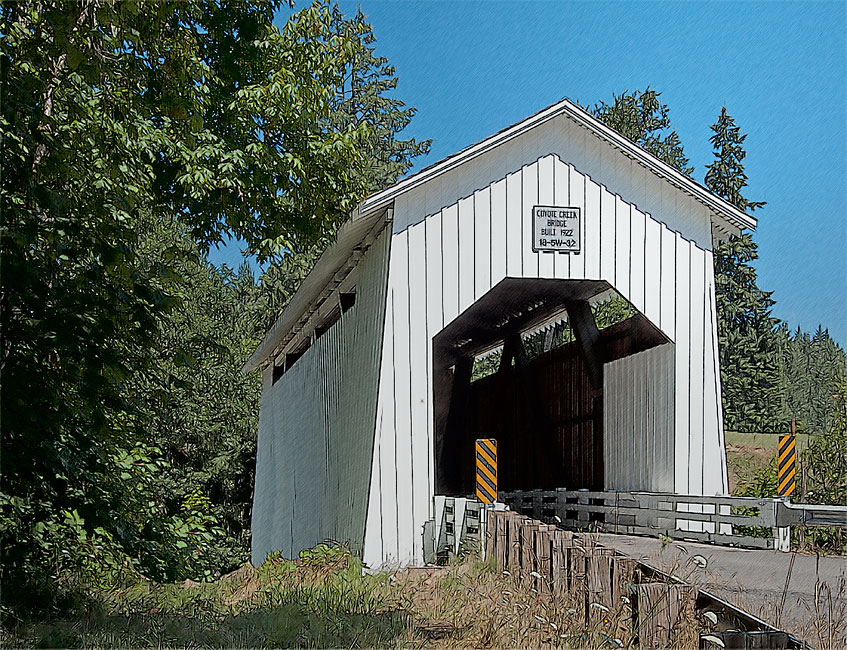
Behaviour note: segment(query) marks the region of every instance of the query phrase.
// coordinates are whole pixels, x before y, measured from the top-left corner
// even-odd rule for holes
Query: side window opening
[[[333,309],[315,329],[315,337],[316,339],[323,335],[327,331],[340,319],[341,313],[341,309],[340,305],[336,305]]]
[[[329,330],[341,317],[342,314],[350,310],[355,304],[356,295],[355,290],[355,286],[349,291],[340,293],[338,303],[314,329],[314,339],[316,340]],[[311,337],[306,337],[297,349],[285,355],[284,363],[275,364],[273,368],[272,384],[275,384],[282,376],[306,351],[310,346],[312,341]]]
[[[351,291],[339,294],[339,300],[342,312],[346,312],[354,306],[356,297],[355,289],[352,289]]]

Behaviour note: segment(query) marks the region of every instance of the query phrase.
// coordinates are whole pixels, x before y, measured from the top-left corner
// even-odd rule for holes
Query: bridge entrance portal
[[[604,365],[669,342],[667,337],[604,281],[506,278],[484,295],[433,338],[434,443],[436,494],[456,497],[475,493],[474,442],[478,437],[498,439],[498,489],[505,491],[557,488],[603,490],[605,482],[604,437]]]

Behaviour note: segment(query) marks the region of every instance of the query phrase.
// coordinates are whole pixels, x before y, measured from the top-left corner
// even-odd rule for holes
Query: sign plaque
[[[543,206],[533,206],[532,211],[533,233],[533,251],[538,252],[580,253],[580,241],[581,213],[579,207]]]

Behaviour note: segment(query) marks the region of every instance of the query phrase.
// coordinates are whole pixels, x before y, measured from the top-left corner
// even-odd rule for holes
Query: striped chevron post
[[[476,464],[476,497],[484,504],[489,505],[495,502],[497,498],[497,444],[496,439],[477,439],[475,448]]]
[[[796,439],[794,435],[786,435],[779,438],[778,453],[778,495],[784,497],[789,497],[794,493],[796,486]]]

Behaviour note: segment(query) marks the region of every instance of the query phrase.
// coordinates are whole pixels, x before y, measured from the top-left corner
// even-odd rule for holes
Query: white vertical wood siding
[[[668,343],[604,365],[604,401],[603,440],[605,489],[672,492],[674,488],[674,441],[675,361],[674,344]]]
[[[569,122],[553,121],[523,136],[519,145],[512,141],[481,157],[473,166],[438,177],[398,198],[395,205],[373,468],[367,521],[381,523],[379,535],[369,529],[364,551],[367,564],[422,562],[424,522],[430,518],[433,491],[432,370],[431,339],[471,303],[507,276],[606,280],[672,339],[674,395],[666,401],[674,444],[663,447],[660,456],[671,455],[660,482],[683,494],[726,492],[725,463],[719,406],[719,385],[714,330],[714,293],[709,216],[701,205],[678,191],[666,192],[663,183],[654,183],[647,173]],[[559,255],[532,252],[529,230],[529,207],[535,202],[582,207],[582,255]],[[604,187],[585,172],[603,173]],[[571,164],[550,152],[560,148]],[[626,187],[628,194],[615,191],[615,187]],[[426,425],[417,421],[426,412]],[[643,210],[652,205],[653,215]]]
[[[537,160],[552,153],[571,164],[583,174],[604,185],[610,193],[618,195],[675,231],[684,232],[689,240],[697,243],[701,248],[710,249],[712,244],[711,220],[705,215],[703,205],[687,194],[675,188],[565,116],[558,116],[480,155],[472,160],[407,191],[396,199],[394,218],[398,231],[427,217],[489,185],[493,179],[506,178],[516,173],[520,183],[521,168],[535,165]],[[510,186],[511,200],[521,202],[520,194],[515,198]],[[520,232],[523,224],[514,224]]]
[[[252,561],[257,567],[271,551],[280,551],[288,558],[328,538],[347,543],[357,552],[363,548],[370,476],[374,455],[373,443],[383,331],[386,285],[386,266],[390,233],[387,228],[359,262],[356,305],[343,314],[274,385],[271,381],[272,369],[264,371],[252,520]],[[411,435],[405,421],[396,429]],[[377,523],[370,532],[381,530]],[[404,364],[409,367],[408,353]],[[408,377],[405,389],[408,397]]]

